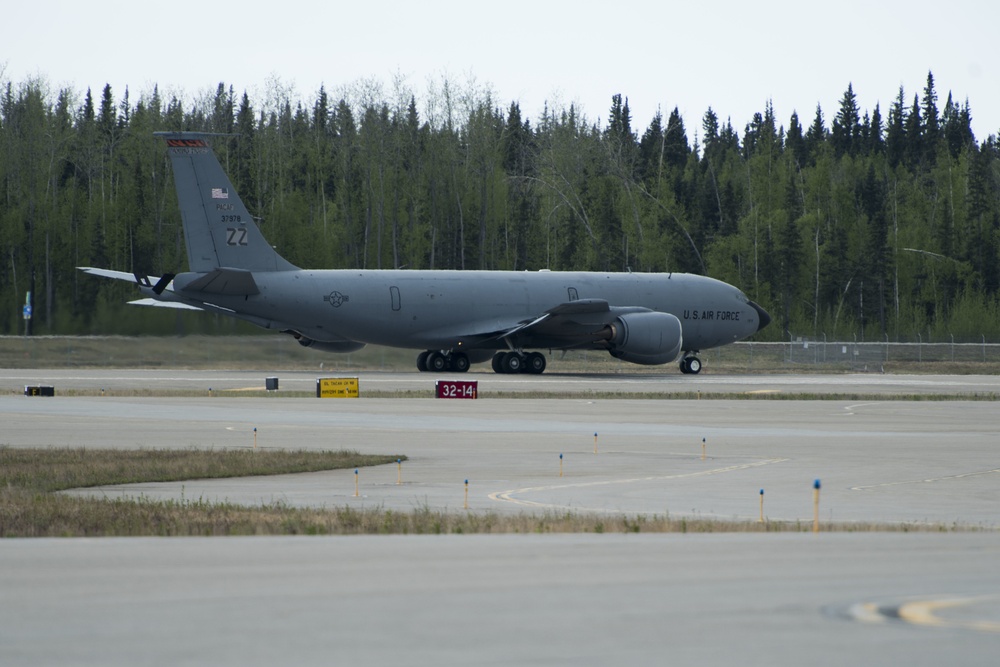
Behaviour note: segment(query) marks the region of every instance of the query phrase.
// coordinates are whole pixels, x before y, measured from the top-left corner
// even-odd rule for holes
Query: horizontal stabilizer
[[[162,301],[152,298],[146,298],[142,299],[127,302],[131,305],[149,306],[202,311],[203,309],[195,306],[180,302],[172,301]]]
[[[125,281],[133,283],[137,283],[137,278],[134,273],[89,267],[76,267],[86,273],[97,276]]]
[[[186,293],[197,292],[208,294],[235,296],[256,295],[260,293],[259,289],[250,271],[228,268],[219,268],[194,278],[188,282],[183,283],[178,279],[174,285],[181,291]],[[185,278],[193,274],[185,274]]]

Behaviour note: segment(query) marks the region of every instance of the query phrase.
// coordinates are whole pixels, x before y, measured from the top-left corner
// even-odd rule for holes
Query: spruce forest
[[[75,267],[92,266],[157,275],[185,270],[186,256],[168,157],[156,130],[193,130],[232,134],[213,143],[224,167],[270,243],[292,262],[306,268],[570,270],[701,273],[732,283],[769,311],[775,320],[757,339],[784,340],[799,336],[859,341],[1000,340],[1000,145],[995,134],[978,141],[971,129],[971,104],[948,97],[942,107],[931,73],[922,92],[897,91],[886,108],[861,109],[849,84],[837,108],[778,120],[769,103],[740,129],[709,108],[693,127],[676,110],[636,125],[624,95],[611,97],[605,123],[593,123],[571,106],[527,118],[516,103],[500,103],[487,92],[441,80],[420,101],[399,84],[387,95],[379,85],[334,98],[321,89],[310,101],[298,101],[276,80],[259,100],[224,85],[194,101],[161,96],[157,88],[137,99],[106,86],[98,98],[67,89],[52,92],[45,81],[6,82],[0,92],[0,334],[230,332],[235,325],[218,318],[127,306],[138,294],[126,284],[83,275]],[[34,314],[27,328],[21,311],[30,290]]]

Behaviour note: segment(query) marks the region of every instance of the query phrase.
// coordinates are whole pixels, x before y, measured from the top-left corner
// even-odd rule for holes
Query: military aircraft
[[[292,265],[267,243],[211,149],[212,133],[160,132],[171,160],[188,255],[188,271],[154,278],[140,274],[80,266],[88,274],[135,282],[144,298],[129,303],[200,310],[234,317],[293,336],[301,345],[323,351],[344,353],[358,350],[368,343],[421,350],[416,363],[419,371],[466,372],[471,364],[490,360],[497,373],[543,373],[548,362],[540,350],[606,350],[615,358],[642,365],[661,365],[680,359],[681,372],[696,375],[703,368],[697,352],[745,339],[769,324],[771,316],[734,286],[708,277],[679,273],[624,273],[529,271],[377,270],[305,270]]]

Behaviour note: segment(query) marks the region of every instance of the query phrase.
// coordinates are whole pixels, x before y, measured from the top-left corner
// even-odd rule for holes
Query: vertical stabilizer
[[[155,134],[165,139],[172,164],[179,206],[181,212],[190,271],[204,273],[219,268],[232,268],[259,272],[293,270],[297,268],[279,255],[266,241],[236,192],[209,144],[210,134],[188,132],[159,132]]]

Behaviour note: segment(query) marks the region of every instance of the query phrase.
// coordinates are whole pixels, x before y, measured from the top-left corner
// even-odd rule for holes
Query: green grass
[[[270,450],[151,450],[27,449],[0,447],[0,537],[154,536],[453,534],[625,533],[807,532],[812,529],[811,523],[732,520],[661,516],[596,515],[575,513],[517,514],[511,515],[488,512],[446,512],[420,508],[407,513],[377,508],[292,508],[280,503],[252,507],[198,500],[166,501],[88,498],[56,493],[66,489],[117,484],[304,472],[393,463],[404,455],[368,456],[349,451],[321,452]],[[908,531],[941,532],[980,530],[974,527],[937,524],[824,523],[822,530],[843,532]]]
[[[217,535],[308,532],[304,522],[285,523],[285,513],[278,508],[259,509],[223,504],[159,502],[81,498],[55,493],[67,489],[150,482],[282,474],[353,468],[391,463],[407,458],[399,455],[367,456],[351,451],[233,450],[124,450],[69,448],[22,448],[0,447],[0,537],[25,536],[167,535]]]
[[[361,467],[393,463],[406,457],[396,455],[388,456],[363,455],[353,451],[321,451],[254,449],[230,450],[175,450],[59,448],[43,449],[0,447],[0,488],[16,487],[37,492],[52,492],[75,488],[149,482],[285,474]]]
[[[302,347],[289,336],[264,331],[258,335],[102,336],[0,336],[0,368],[166,368],[252,370],[311,370],[326,373],[368,371],[414,372],[417,350],[388,348],[373,345],[349,354],[322,353]],[[841,352],[857,350],[855,343],[815,344],[805,351],[800,344],[769,342],[742,342],[702,352],[706,373],[837,373],[883,371],[889,373],[1000,374],[1000,345],[950,345],[943,343],[916,345],[861,343],[859,357]],[[599,351],[556,351],[549,358],[549,372],[662,375],[678,373],[676,364],[648,367],[625,363]]]

